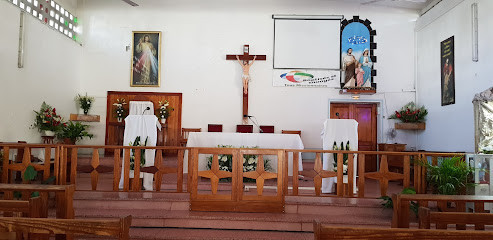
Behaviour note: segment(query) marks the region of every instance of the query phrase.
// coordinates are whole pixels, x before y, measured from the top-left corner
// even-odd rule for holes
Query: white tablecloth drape
[[[321,136],[323,144],[323,150],[333,150],[334,140],[339,148],[340,148],[342,141],[345,148],[348,140],[349,141],[350,151],[358,151],[358,122],[353,119],[327,119],[324,123],[324,127]],[[334,184],[337,180],[336,176],[332,178],[324,178],[322,181],[322,193],[330,193],[334,192]],[[323,154],[323,169],[332,171],[334,166],[333,165],[334,161],[333,154]],[[357,164],[357,158],[355,155],[354,160],[354,183],[356,183]],[[356,192],[356,184],[353,184],[354,188],[354,192]]]
[[[255,133],[249,133],[199,132],[191,132],[188,137],[187,147],[204,147],[215,148],[219,145],[230,145],[236,147],[257,147],[267,149],[304,149],[304,146],[299,135],[295,134],[277,134]],[[207,163],[205,155],[199,155],[199,170],[206,170],[206,165]],[[277,171],[277,157],[271,156],[267,157],[271,160],[271,166],[276,173]],[[292,176],[292,154],[288,154],[289,156],[288,163],[289,175]],[[188,154],[185,154],[184,163],[184,172],[188,172]],[[299,171],[303,170],[301,154],[300,152],[299,159]]]
[[[146,146],[156,146],[157,140],[157,129],[161,130],[161,125],[158,120],[156,116],[152,115],[130,115],[125,118],[125,125],[123,145],[128,147],[132,142],[132,146],[137,137],[140,136],[141,145],[144,145],[146,138],[148,139]],[[143,185],[145,190],[153,190],[153,174],[147,173],[141,173],[143,176]],[[155,149],[146,149],[145,152],[145,166],[153,166],[155,157]],[[122,161],[122,167],[121,176],[119,184],[119,188],[122,189],[123,187],[124,165],[124,161]],[[137,159],[134,164],[138,164],[141,162]],[[124,153],[122,159],[125,159]],[[129,176],[133,176],[132,172]]]
[[[148,101],[130,101],[129,104],[129,115],[154,115],[154,106],[152,102]],[[149,110],[146,110],[147,107],[149,107]]]

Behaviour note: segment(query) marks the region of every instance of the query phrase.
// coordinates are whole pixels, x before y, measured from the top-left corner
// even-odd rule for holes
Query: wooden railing
[[[140,176],[140,173],[148,173],[154,175],[154,191],[161,191],[162,178],[164,174],[176,174],[176,189],[171,192],[183,192],[183,160],[185,148],[179,147],[145,147],[123,146],[90,146],[62,145],[60,148],[60,164],[59,183],[64,184],[68,183],[72,184],[76,184],[77,175],[80,173],[90,173],[91,181],[91,190],[95,191],[98,190],[99,178],[100,174],[105,173],[113,173],[112,186],[112,191],[141,191],[142,187],[142,183],[139,177],[132,177],[135,176]],[[141,158],[141,150],[152,149],[156,150],[154,164],[153,166],[141,167],[139,163]],[[178,152],[176,167],[163,166],[164,157],[163,153],[168,150],[174,150]],[[82,149],[90,149],[92,152],[89,166],[78,167],[79,153]],[[100,159],[102,153],[109,150],[113,150],[113,166],[105,166],[101,164]],[[131,177],[130,162],[130,158],[132,150],[134,153],[135,161],[133,174]],[[123,189],[119,189],[119,184],[121,177],[123,163],[124,163],[123,174]]]
[[[485,212],[484,203],[493,203],[493,196],[456,195],[444,195],[422,194],[398,194],[393,197],[393,211],[392,228],[409,228],[409,206],[411,201],[414,201],[418,202],[419,206],[428,208],[433,202],[441,212],[466,212],[466,203],[473,203],[474,205],[473,209],[475,213],[481,213]],[[457,229],[465,229],[465,225],[458,224]],[[453,202],[456,206],[450,207]],[[441,228],[439,225],[437,228]]]
[[[474,225],[475,230],[485,230],[485,225],[493,225],[493,215],[489,213],[476,213],[454,212],[431,212],[429,208],[425,207],[419,207],[418,217],[419,221],[419,229],[431,229],[431,224],[434,222],[436,229],[448,229],[448,224],[455,224],[457,230],[464,230],[466,225],[470,224]]]
[[[44,173],[43,174],[42,180],[46,180],[51,176],[55,176],[58,174],[59,162],[59,145],[37,144],[17,144],[0,144],[0,148],[3,152],[3,169],[1,183],[13,183],[20,180],[28,166],[32,166],[36,171]],[[41,162],[33,162],[36,157],[32,155],[33,151],[41,152],[44,150]],[[14,175],[13,172],[19,172],[18,176]],[[24,178],[22,182],[26,182]],[[53,169],[53,172],[50,170]]]
[[[366,179],[373,179],[379,181],[381,196],[386,196],[388,189],[388,182],[392,180],[403,180],[403,188],[407,188],[411,186],[411,169],[414,173],[414,177],[413,186],[418,193],[426,193],[426,168],[423,162],[430,161],[434,166],[438,162],[437,158],[456,156],[462,154],[447,153],[409,152],[360,151],[345,151],[313,150],[286,150],[286,156],[293,153],[293,176],[301,175],[310,177],[314,179],[315,196],[321,196],[322,179],[333,177],[337,177],[337,190],[336,195],[340,197],[346,196],[350,197],[354,197],[353,186],[357,184],[358,190],[357,197],[365,197],[365,187]],[[343,154],[347,154],[348,158],[347,163],[348,163],[347,170],[348,181],[346,187],[343,181],[344,171],[333,171],[323,170],[322,163],[322,158],[323,154],[332,154],[337,152],[337,169],[343,169]],[[299,153],[316,153],[315,161],[313,169],[303,169],[303,171],[298,170]],[[403,160],[403,173],[389,171],[388,162],[387,160],[388,156],[401,156]],[[379,170],[375,172],[365,172],[365,168],[368,156],[375,156],[380,160],[379,165]],[[292,189],[291,195],[300,195],[298,178],[293,177],[291,185]],[[354,158],[357,158],[357,168],[356,173],[354,170]],[[358,178],[357,182],[354,181],[354,174],[358,174]],[[286,195],[288,195],[288,186],[286,183],[285,188]],[[349,189],[346,194],[344,194],[344,189]]]
[[[140,191],[143,185],[138,178],[132,178],[129,164],[125,164],[123,171],[123,189],[119,189],[119,185],[123,163],[129,163],[131,152],[135,153],[135,159],[140,159],[142,149],[156,149],[154,165],[145,167],[135,164],[133,175],[137,176],[141,173],[149,173],[154,175],[154,191],[163,191],[161,187],[163,174],[176,174],[176,188],[165,191],[180,192],[185,192],[184,183],[183,165],[184,155],[188,153],[188,160],[192,159],[192,151],[197,148],[171,147],[144,147],[122,146],[89,146],[67,145],[21,144],[0,144],[0,148],[4,151],[3,172],[2,182],[7,183],[13,182],[12,173],[15,171],[23,173],[27,167],[31,165],[37,170],[43,172],[43,180],[55,175],[57,184],[76,184],[79,175],[83,173],[89,173],[91,185],[87,190],[101,190],[100,181],[101,174],[106,173],[113,175],[111,186],[108,190],[117,191]],[[357,197],[365,197],[365,188],[368,178],[379,181],[380,196],[388,195],[388,181],[401,180],[404,188],[413,186],[418,193],[426,193],[426,168],[423,162],[427,161],[436,166],[439,157],[449,157],[463,154],[445,153],[411,152],[352,151],[299,150],[289,149],[283,150],[282,164],[282,186],[284,195],[317,196],[334,196],[322,194],[321,189],[322,179],[333,177],[337,178],[337,188],[336,196],[355,197],[352,189],[356,185],[358,189]],[[345,184],[343,180],[344,176],[342,171],[336,172],[322,169],[322,155],[338,153],[337,165],[339,170],[343,168],[343,153],[348,155],[348,179]],[[298,178],[294,177],[288,182],[288,165],[293,166],[293,176],[302,175],[313,179],[313,191],[300,191]],[[299,171],[298,166],[300,153],[315,153],[315,161],[313,169],[306,169]],[[400,156],[402,160],[402,173],[389,171],[387,156]],[[44,159],[51,160],[38,163],[32,161],[32,155],[33,149],[44,149]],[[374,172],[365,172],[365,165],[369,164],[369,158],[379,159],[379,170]],[[173,158],[173,166],[164,165],[163,161],[169,156],[163,153],[171,151],[178,152],[177,158]],[[112,161],[107,165],[101,163],[103,152],[113,152]],[[78,163],[81,157],[89,152],[89,163],[84,166]],[[186,183],[186,191],[190,192],[193,175],[189,174]],[[225,154],[230,150],[223,148],[214,148],[217,155]],[[22,157],[17,157],[15,161],[11,159],[16,153],[22,153]],[[192,169],[191,165],[192,161],[188,161],[188,169]],[[353,180],[355,175],[358,175],[357,181]],[[357,170],[353,169],[355,163]],[[356,162],[352,161],[357,158]]]

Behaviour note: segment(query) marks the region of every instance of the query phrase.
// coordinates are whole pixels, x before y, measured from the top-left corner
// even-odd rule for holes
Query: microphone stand
[[[260,133],[263,133],[263,131],[258,124],[257,121],[256,117],[253,116],[255,119],[255,121],[251,118],[252,116],[247,116],[251,121],[259,130]]]

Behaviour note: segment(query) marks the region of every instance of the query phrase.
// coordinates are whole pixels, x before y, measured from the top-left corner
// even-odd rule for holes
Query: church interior
[[[0,104],[3,118],[0,122],[0,239],[380,239],[493,239],[493,175],[489,175],[493,167],[493,68],[487,63],[493,49],[485,47],[493,31],[489,25],[493,21],[491,0],[252,0],[0,0],[0,74]]]

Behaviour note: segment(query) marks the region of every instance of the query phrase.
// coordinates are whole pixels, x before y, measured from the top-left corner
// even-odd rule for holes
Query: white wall
[[[19,27],[19,20],[20,10],[6,1],[0,1],[0,31],[3,35],[0,39],[0,71],[1,75],[0,98],[0,110],[2,114],[0,121],[0,141],[13,141],[24,140],[35,143],[41,141],[39,132],[29,128],[34,121],[34,110],[39,110],[42,102],[46,102],[57,108],[57,112],[67,119],[70,113],[75,112],[75,104],[73,100],[79,88],[78,68],[80,68],[81,46],[59,33],[52,30],[33,17],[26,14],[25,19],[25,53],[24,68],[17,68]]]
[[[418,91],[417,98],[419,103],[425,105],[429,111],[427,129],[418,136],[419,148],[428,150],[445,151],[461,151],[474,152],[474,132],[472,99],[474,94],[482,91],[492,86],[493,70],[490,59],[493,54],[493,49],[489,45],[493,36],[493,30],[491,30],[493,1],[489,0],[465,0],[440,17],[417,32],[417,50],[418,62],[417,67]],[[441,89],[440,42],[450,37],[455,35],[455,82],[456,104],[441,107]],[[472,41],[471,4],[475,2],[479,3],[479,62],[472,62]],[[435,14],[440,12],[440,8],[447,8],[448,1],[442,1],[439,5],[435,6],[435,10],[426,14]]]
[[[414,89],[414,25],[418,16],[415,11],[381,7],[363,6],[340,2],[313,0],[302,1],[294,0],[278,0],[264,1],[190,0],[174,1],[151,0],[139,2],[141,6],[131,7],[119,0],[82,0],[79,4],[79,15],[84,27],[83,38],[84,43],[81,74],[81,90],[97,97],[94,111],[105,119],[106,107],[106,90],[129,91],[183,92],[183,127],[200,127],[205,131],[208,123],[222,123],[225,131],[234,131],[236,124],[241,124],[242,89],[240,66],[234,61],[225,61],[225,54],[242,53],[242,44],[250,44],[250,54],[267,54],[267,61],[256,61],[251,70],[249,114],[257,117],[260,124],[275,125],[277,133],[282,129],[299,129],[303,131],[303,140],[307,148],[321,148],[320,133],[324,119],[328,117],[329,99],[349,99],[350,96],[339,95],[338,90],[324,88],[312,89],[272,87],[273,14],[343,14],[350,19],[354,15],[370,19],[378,33],[375,39],[378,44],[378,63],[374,64],[378,72],[378,94],[371,96],[362,96],[361,99],[377,99],[387,104],[382,109],[382,121],[385,128],[392,123],[383,118],[387,111],[391,113],[406,103],[415,99],[415,92],[401,92]],[[125,51],[125,46],[131,45],[131,31],[151,30],[163,32],[162,51],[162,82],[160,88],[130,88],[130,51]],[[415,147],[415,133],[400,133],[398,141],[407,143]],[[104,121],[96,126],[98,136],[94,143],[104,144]]]

